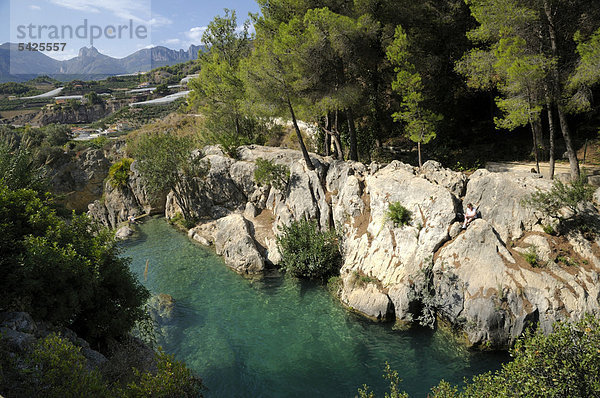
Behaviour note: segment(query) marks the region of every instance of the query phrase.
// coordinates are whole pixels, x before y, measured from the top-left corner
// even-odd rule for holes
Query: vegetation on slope
[[[555,323],[553,333],[546,334],[539,329],[518,340],[511,352],[513,361],[504,364],[499,371],[486,373],[476,376],[461,389],[444,381],[434,388],[429,396],[433,398],[468,398],[491,397],[503,398],[524,397],[596,397],[600,395],[600,321],[596,318],[589,316],[576,323]],[[390,381],[390,394],[386,393],[386,397],[395,398],[408,397],[408,395],[400,390],[400,379],[397,373],[390,369],[388,364],[385,377]],[[375,394],[365,385],[359,391],[359,398],[374,398]]]

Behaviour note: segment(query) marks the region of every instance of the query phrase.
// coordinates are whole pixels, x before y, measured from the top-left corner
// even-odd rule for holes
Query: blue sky
[[[97,37],[92,44],[102,53],[119,58],[145,47],[160,45],[175,49],[187,49],[192,44],[200,44],[203,30],[216,15],[224,15],[224,8],[236,10],[239,26],[248,18],[248,12],[258,12],[258,6],[254,0],[221,0],[217,1],[171,0],[0,0],[0,43],[9,42],[66,42],[65,50],[44,53],[59,60],[75,57],[82,46],[90,46],[92,34]],[[137,34],[128,34],[131,29]]]

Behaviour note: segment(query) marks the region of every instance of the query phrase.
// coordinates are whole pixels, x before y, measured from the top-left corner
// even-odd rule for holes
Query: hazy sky
[[[11,41],[15,43],[66,43],[65,50],[45,52],[49,56],[59,59],[67,59],[76,56],[81,47],[91,45],[94,36],[93,44],[100,52],[115,57],[123,57],[139,49],[153,45],[160,45],[175,49],[187,49],[192,44],[200,44],[203,30],[215,16],[224,14],[223,8],[236,10],[239,26],[246,20],[249,12],[258,12],[258,6],[254,0],[124,0],[0,0],[0,43]]]

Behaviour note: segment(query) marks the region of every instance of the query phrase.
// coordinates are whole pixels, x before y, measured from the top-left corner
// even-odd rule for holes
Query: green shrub
[[[384,374],[384,378],[389,381],[389,385],[390,393],[385,393],[385,398],[409,398],[408,394],[404,392],[401,392],[399,386],[401,382],[398,372],[392,369],[388,362],[386,362],[385,367]],[[375,398],[375,394],[371,391],[367,385],[363,385],[363,387],[358,390],[359,395],[357,396],[360,398]]]
[[[386,219],[392,221],[396,227],[406,225],[410,223],[411,219],[411,212],[407,209],[399,202],[389,203],[388,211],[387,209],[386,214]]]
[[[138,381],[128,384],[127,389],[121,396],[129,398],[160,397],[195,398],[202,397],[201,392],[204,388],[201,379],[197,377],[181,362],[175,360],[173,356],[168,355],[160,350],[156,355],[158,369],[156,373],[146,373],[136,372]]]
[[[93,139],[90,143],[91,147],[95,148],[96,149],[103,149],[109,141],[109,139],[105,136],[100,136],[98,137]]]
[[[27,352],[15,354],[0,336],[0,392],[11,392],[9,396],[62,398],[79,397],[120,397],[124,398],[161,397],[202,397],[201,393],[204,388],[201,379],[197,377],[181,362],[176,361],[173,357],[160,351],[155,354],[156,370],[144,372],[138,370],[139,367],[148,368],[149,364],[145,349],[141,349],[138,345],[122,345],[98,370],[88,368],[88,363],[80,349],[67,339],[56,334],[51,334],[43,339],[38,340]]]
[[[130,173],[130,169],[133,159],[129,158],[124,158],[117,162],[110,167],[108,177],[109,181],[113,187],[118,188],[126,186]]]
[[[363,286],[364,286],[370,283],[376,283],[379,281],[375,278],[373,278],[367,275],[361,274],[359,272],[355,271],[354,270],[353,275],[354,279],[358,285]]]
[[[567,218],[577,218],[580,212],[580,205],[591,201],[593,197],[594,187],[586,183],[587,177],[583,172],[580,177],[566,184],[558,180],[554,180],[553,187],[547,192],[539,190],[523,200],[523,204],[533,208],[561,221],[566,220],[560,212],[564,207],[571,211],[571,216]]]
[[[342,281],[340,277],[338,276],[333,276],[328,279],[327,284],[327,289],[331,294],[336,295],[341,287],[342,285]]]
[[[55,334],[51,334],[37,342],[27,358],[28,367],[30,372],[29,382],[26,388],[29,392],[28,396],[42,396],[50,398],[77,397],[107,397],[111,396],[106,385],[97,371],[86,369],[86,359],[81,353],[79,348],[75,346],[69,341]]]
[[[537,248],[533,245],[528,248],[528,250],[523,253],[524,259],[533,267],[539,267],[542,265],[539,260],[537,252]]]
[[[600,325],[597,318],[588,317],[574,324],[568,323],[558,323],[554,325],[554,331],[547,336],[540,330],[517,341],[511,353],[515,360],[504,365],[501,370],[494,373],[488,373],[474,377],[460,396],[467,397],[552,397],[596,397],[600,395],[600,384],[597,377],[600,372]]]
[[[600,397],[600,383],[598,379],[600,372],[600,321],[596,318],[587,315],[583,320],[576,323],[559,322],[554,324],[553,332],[547,335],[540,329],[535,332],[531,332],[517,341],[510,353],[514,360],[504,364],[500,370],[477,375],[461,389],[444,381],[432,388],[431,398],[471,398],[488,397],[501,398],[524,397]],[[386,397],[408,397],[405,393],[399,391],[399,379],[397,374],[386,365],[385,376],[390,382],[390,394],[386,393]],[[364,386],[358,391],[361,398],[375,398],[374,393]]]
[[[301,220],[292,222],[289,226],[280,227],[280,233],[277,237],[277,245],[282,257],[282,269],[293,276],[324,280],[338,272],[341,264],[341,257],[335,232],[330,230],[325,232],[320,231],[316,223],[312,221]]]
[[[281,191],[285,189],[289,181],[290,175],[289,167],[285,165],[279,165],[267,160],[260,158],[256,159],[256,168],[254,172],[254,178],[257,183],[261,185],[270,185]]]
[[[561,255],[557,256],[555,261],[558,263],[562,263],[567,266],[576,266],[578,265],[577,262],[573,261],[569,256],[564,255]]]
[[[177,226],[183,229],[188,230],[196,226],[196,223],[194,219],[185,219],[181,212],[177,212],[168,222],[172,225]]]
[[[4,233],[0,243],[0,289],[3,293],[3,309],[18,308],[30,313],[34,318],[70,327],[87,340],[93,343],[122,336],[144,315],[143,306],[149,294],[129,270],[128,260],[121,257],[111,232],[95,223],[85,215],[74,216],[67,220],[58,216],[49,200],[30,190],[20,190],[12,191],[0,186],[0,227]]]
[[[545,225],[544,224],[543,229],[546,234],[552,235],[556,235],[556,232],[552,225]]]
[[[47,168],[34,165],[32,154],[21,146],[15,148],[8,144],[0,141],[0,186],[15,190],[21,188],[31,189],[41,193],[48,188]]]

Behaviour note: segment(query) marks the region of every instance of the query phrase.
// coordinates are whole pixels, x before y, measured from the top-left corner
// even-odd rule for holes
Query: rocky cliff
[[[131,166],[131,172],[128,178],[126,186],[120,187],[114,187],[108,180],[104,182],[104,192],[101,198],[88,205],[88,214],[108,227],[115,228],[122,222],[127,220],[130,215],[135,217],[145,214],[162,214],[165,208],[166,194],[152,194],[146,189],[136,168],[135,167],[135,161]]]
[[[306,170],[300,152],[284,149],[250,146],[241,148],[237,161],[227,157],[217,148],[205,148],[204,159],[210,162],[208,175],[189,186],[194,188],[186,194],[197,216],[205,221],[189,231],[189,236],[203,244],[213,244],[231,267],[241,273],[262,273],[266,265],[280,261],[274,239],[279,225],[303,218],[315,219],[321,229],[333,228],[341,232],[342,258],[340,298],[348,306],[373,319],[410,323],[446,323],[462,333],[470,345],[505,349],[529,325],[539,323],[548,331],[555,320],[578,319],[586,312],[599,312],[600,247],[598,240],[590,240],[575,232],[567,236],[550,236],[542,230],[550,221],[520,203],[522,199],[538,189],[550,189],[551,182],[536,175],[496,173],[480,170],[469,177],[443,168],[436,162],[429,161],[420,169],[395,161],[386,165],[336,161],[311,154],[315,171]],[[139,188],[128,187],[131,197],[106,187],[104,204],[90,205],[90,213],[111,227],[134,209],[160,208],[157,201],[152,206]],[[255,160],[260,157],[290,167],[290,181],[283,191],[270,187],[257,186],[253,178]],[[385,215],[390,203],[399,202],[413,214],[408,225],[396,227]],[[467,202],[475,203],[483,217],[473,222],[467,230],[462,230],[456,216]],[[544,265],[533,267],[525,261],[521,252],[531,250],[533,245]],[[166,197],[165,216],[172,219],[179,210],[171,194]]]

